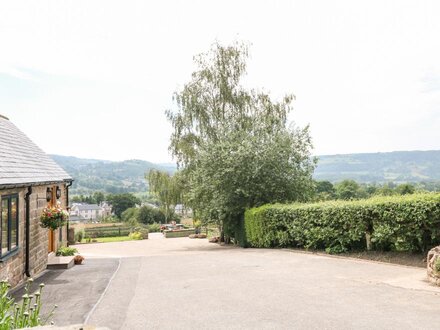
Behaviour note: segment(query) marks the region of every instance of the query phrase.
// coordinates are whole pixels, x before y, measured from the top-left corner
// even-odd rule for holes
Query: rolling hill
[[[367,153],[319,156],[318,165],[314,174],[315,180],[327,180],[336,182],[346,179],[353,179],[359,182],[368,183],[380,183],[392,181],[396,183],[411,182],[440,182],[440,150],[436,151],[404,151],[381,153]],[[176,169],[175,164],[155,164],[151,162],[140,160],[128,160],[119,162],[93,159],[85,159],[67,156],[51,155],[53,159],[71,175],[76,179],[71,190],[73,194],[89,194],[97,190],[109,193],[136,192],[146,192],[148,188],[144,176],[147,171],[153,168],[173,173]]]
[[[146,192],[148,188],[145,178],[145,173],[152,169],[157,169],[173,173],[176,169],[175,165],[171,164],[157,164],[141,160],[128,160],[119,162],[93,159],[86,159],[68,156],[51,155],[52,158],[75,179],[71,189],[71,194],[89,194],[95,191],[102,191],[108,193],[141,192]]]
[[[366,153],[319,156],[318,165],[315,171],[314,177],[318,180],[328,180],[334,182],[340,181],[344,179],[353,179],[359,182],[369,183],[374,182],[380,183],[392,181],[397,183],[410,182],[427,182],[440,181],[440,150],[434,151],[401,151],[381,153]]]

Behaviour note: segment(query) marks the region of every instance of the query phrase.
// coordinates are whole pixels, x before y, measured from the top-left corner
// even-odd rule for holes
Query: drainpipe
[[[25,247],[25,274],[27,277],[31,277],[30,272],[30,261],[29,263],[30,255],[30,203],[30,196],[32,193],[32,187],[30,186],[29,185],[27,193],[25,195],[26,212],[25,213],[25,230],[26,228],[25,237],[26,242]]]
[[[66,185],[66,209],[70,208],[69,207],[69,187],[71,187],[73,183],[73,180]],[[67,232],[67,237],[66,235],[67,241],[67,246],[69,246],[69,221],[68,219],[66,226]]]

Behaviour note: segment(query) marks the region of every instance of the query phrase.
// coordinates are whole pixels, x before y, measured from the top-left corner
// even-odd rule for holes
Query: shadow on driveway
[[[42,296],[43,305],[42,312],[43,318],[52,310],[54,305],[58,305],[52,320],[57,325],[62,325],[79,324],[83,323],[88,314],[99,299],[104,291],[110,279],[118,267],[119,259],[112,258],[106,259],[101,259],[87,258],[82,265],[77,265],[67,270],[50,270],[34,281],[31,290],[33,292],[37,290],[40,283],[45,283]],[[18,301],[24,293],[24,287],[13,293],[14,298]]]

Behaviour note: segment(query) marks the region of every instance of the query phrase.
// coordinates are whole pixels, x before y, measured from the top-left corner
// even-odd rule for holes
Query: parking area
[[[342,329],[436,329],[440,323],[438,308],[440,300],[440,290],[426,283],[424,269],[293,252],[285,250],[247,249],[224,247],[201,240],[192,240],[185,238],[163,239],[159,237],[150,240],[82,245],[77,247],[86,258],[86,263],[48,278],[45,299],[49,303],[56,302],[60,306],[54,320],[59,325],[86,322],[91,325],[106,326],[111,329]]]

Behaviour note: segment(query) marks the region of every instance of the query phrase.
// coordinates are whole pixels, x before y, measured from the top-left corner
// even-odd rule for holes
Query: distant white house
[[[184,216],[192,216],[192,209],[184,206],[183,204],[177,204],[174,209],[174,210],[177,215]]]
[[[111,211],[112,207],[107,202],[103,202],[99,205],[95,204],[79,203],[74,203],[70,210],[70,218],[72,222],[79,221],[85,221],[83,222],[91,221],[95,221],[100,220],[105,217],[111,215]]]

